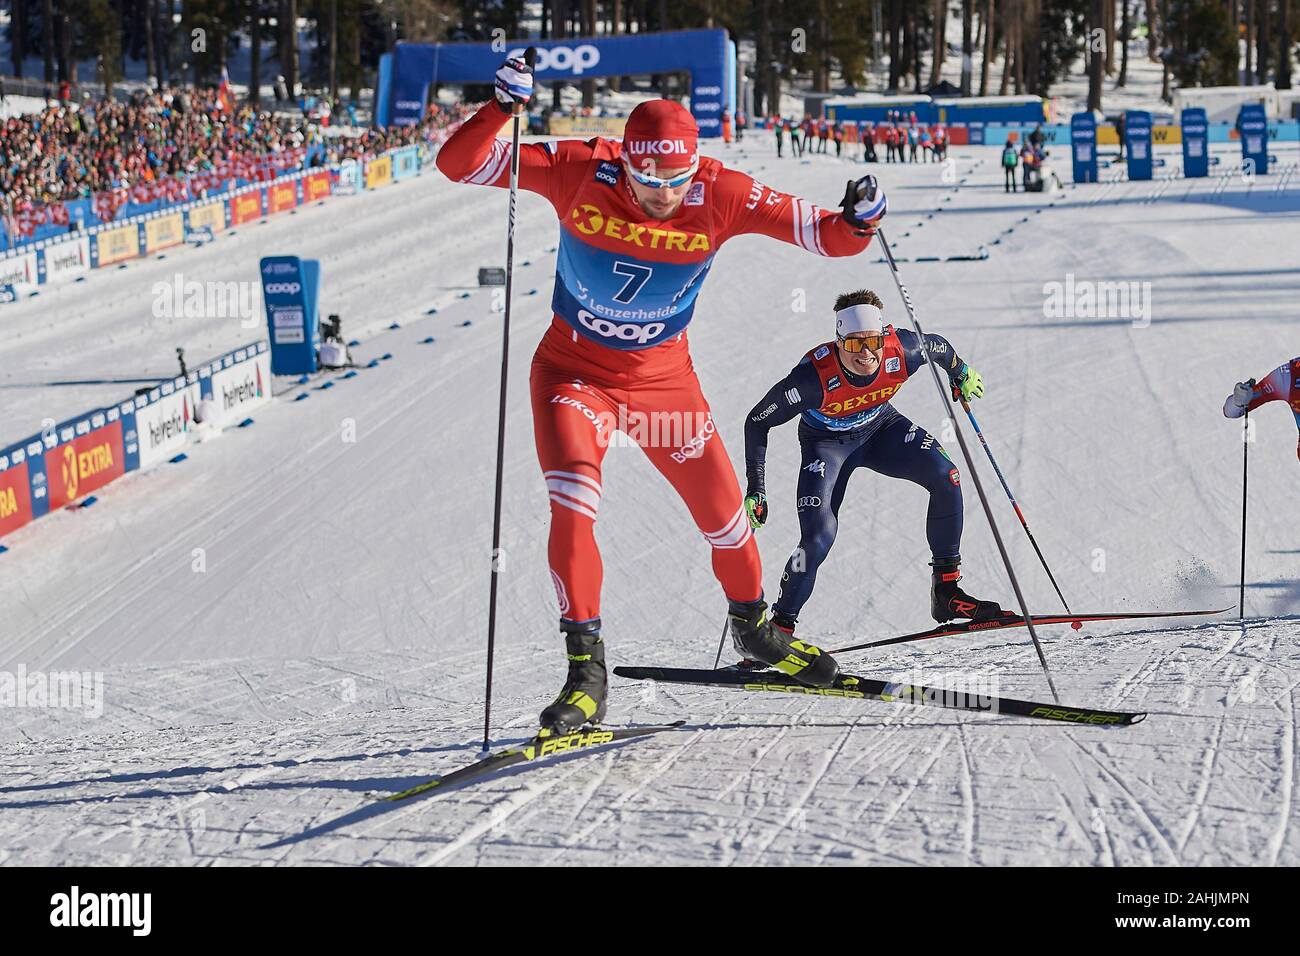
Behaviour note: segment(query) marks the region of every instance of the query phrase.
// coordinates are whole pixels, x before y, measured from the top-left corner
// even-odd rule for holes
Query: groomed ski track
[[[324,312],[341,312],[359,361],[392,357],[327,391],[283,382],[253,426],[189,448],[189,458],[111,485],[93,508],[50,516],[7,538],[0,560],[0,670],[103,672],[103,716],[30,708],[0,708],[0,863],[179,864],[1297,864],[1295,690],[1300,682],[1300,554],[1294,424],[1280,405],[1253,414],[1248,622],[1043,629],[1063,701],[1151,712],[1144,724],[1116,730],[1069,727],[911,707],[614,682],[611,724],[689,721],[683,730],[538,766],[337,826],[373,799],[474,759],[480,726],[500,322],[487,289],[469,291],[477,267],[502,261],[505,193],[450,184],[432,171],[420,179],[241,227],[235,235],[43,292],[0,313],[0,432],[7,442],[134,386],[48,384],[170,373],[178,344],[194,362],[257,337],[233,320],[152,320],[152,284],[174,278],[256,281],[259,256],[285,252],[322,259]],[[1053,196],[1003,195],[995,148],[954,148],[955,177],[938,166],[873,166],[890,194],[889,232],[926,329],[946,334],[988,383],[977,415],[1072,605],[1125,609],[1223,606],[1236,600],[1241,430],[1219,412],[1233,381],[1263,374],[1297,352],[1294,247],[1300,189],[1212,180],[1106,184]],[[696,365],[732,458],[740,464],[742,416],[768,385],[829,334],[833,292],[865,285],[879,290],[895,323],[905,316],[876,250],[854,261],[818,259],[792,246],[746,237],[721,251],[690,330]],[[545,553],[546,501],[532,446],[527,360],[547,320],[556,225],[548,204],[526,195],[520,205],[494,744],[522,740],[563,672]],[[710,666],[723,613],[704,543],[668,487],[635,448],[610,450],[598,534],[606,564],[604,616],[612,663]],[[825,647],[925,627],[928,575],[922,491],[866,474],[853,481],[838,538],[800,627]],[[845,657],[845,668],[880,678],[994,677],[1005,695],[1050,699],[1024,632],[955,638]],[[710,148],[772,185],[832,205],[858,167],[827,157],[777,161],[768,134],[752,134],[741,148]],[[1044,283],[1076,280],[1150,282],[1151,319],[1044,316]],[[768,469],[773,518],[759,536],[770,594],[797,535],[793,501],[798,452],[793,425],[773,433]],[[973,589],[1009,600],[1009,588],[968,481],[964,570]],[[978,463],[1034,612],[1058,610],[1052,591],[983,460]],[[931,385],[920,381],[897,401],[902,412],[937,433],[942,419]],[[918,256],[973,255],[985,246],[986,261],[908,262]]]

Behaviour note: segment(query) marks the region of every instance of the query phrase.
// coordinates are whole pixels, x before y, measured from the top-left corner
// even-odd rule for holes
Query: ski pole
[[[513,258],[519,166],[519,158],[522,104],[515,102],[512,109],[512,148],[510,166],[508,226],[507,234],[505,296],[502,335],[502,355],[499,398],[498,433],[497,440],[488,627],[483,752],[489,751],[490,718],[492,695],[499,561],[506,418],[510,322],[511,317]],[[524,54],[525,61],[530,67],[535,63],[536,47],[529,47]]]
[[[715,670],[719,667],[720,663],[721,654],[724,646],[729,624],[729,618],[728,621],[724,621],[722,632],[719,643],[714,665]]]
[[[1039,546],[1030,529],[1019,505],[992,453],[991,449],[966,399],[961,397],[960,403],[968,417],[1017,516],[1067,613],[1070,613],[1070,609]]]
[[[1243,497],[1241,531],[1241,545],[1239,603],[1239,620],[1244,620],[1244,596],[1246,557],[1248,485],[1248,451],[1250,442],[1249,421],[1249,409],[1245,414],[1243,430]]]
[[[1054,701],[1059,704],[1060,700],[1040,642],[1016,575],[998,528],[963,433],[957,421],[952,418],[954,430],[1003,563],[1009,578]],[[925,337],[909,293],[903,282],[890,246],[882,230],[877,227],[876,232],[900,295],[919,343],[924,348]],[[927,361],[946,416],[949,408],[949,392],[941,380],[936,365]]]

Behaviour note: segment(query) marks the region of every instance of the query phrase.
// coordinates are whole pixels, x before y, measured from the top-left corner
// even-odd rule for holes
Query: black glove
[[[841,209],[845,219],[849,224],[859,229],[870,229],[887,213],[887,202],[883,189],[873,175],[867,175],[856,181],[848,181],[841,205]]]

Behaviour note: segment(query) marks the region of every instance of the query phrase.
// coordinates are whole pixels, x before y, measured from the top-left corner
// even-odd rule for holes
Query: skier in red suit
[[[1274,370],[1261,382],[1257,383],[1253,378],[1237,384],[1225,402],[1223,412],[1226,417],[1236,419],[1270,401],[1282,401],[1287,403],[1294,415],[1298,429],[1300,426],[1300,356]],[[1300,440],[1298,440],[1297,455],[1300,459]]]
[[[601,719],[605,710],[606,674],[599,605],[603,566],[593,533],[602,495],[601,462],[616,428],[635,441],[680,495],[711,549],[713,569],[729,602],[729,627],[738,652],[782,669],[808,684],[828,687],[839,672],[834,660],[813,646],[789,641],[771,625],[763,597],[760,557],[743,506],[743,495],[692,366],[686,333],[698,292],[721,244],[735,236],[757,232],[824,256],[850,256],[864,251],[887,202],[872,176],[848,184],[838,213],[775,190],[697,151],[698,128],[690,113],[674,101],[656,100],[639,104],[628,118],[622,142],[598,138],[521,145],[518,185],[550,200],[561,223],[551,322],[533,358],[531,382],[536,448],[552,505],[548,553],[568,653],[569,674],[560,696],[541,713],[542,726],[561,733]],[[496,74],[496,98],[468,119],[440,150],[436,165],[452,181],[508,188],[511,148],[497,136],[515,103],[526,103],[532,94],[533,72],[522,60],[511,59]]]

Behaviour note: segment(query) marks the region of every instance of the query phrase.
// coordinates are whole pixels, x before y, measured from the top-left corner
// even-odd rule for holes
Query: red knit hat
[[[697,159],[698,127],[692,115],[680,104],[672,100],[659,99],[642,102],[634,109],[626,122],[623,140],[623,154],[638,171],[650,160],[652,168],[665,168],[672,169],[691,166]]]

